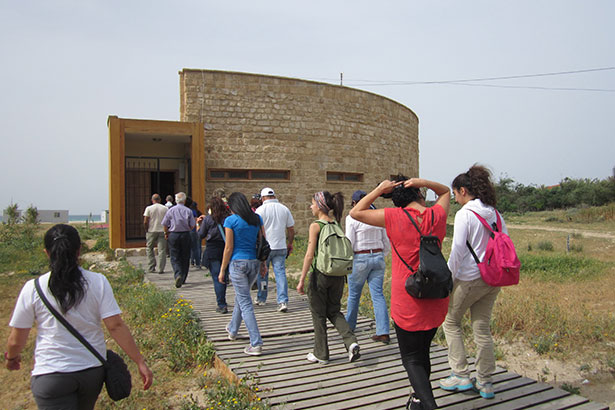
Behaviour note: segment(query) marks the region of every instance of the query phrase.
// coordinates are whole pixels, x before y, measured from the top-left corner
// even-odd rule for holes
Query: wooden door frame
[[[205,195],[205,173],[204,128],[202,122],[183,122],[152,120],[128,119],[110,115],[107,122],[109,133],[109,242],[112,249],[144,246],[144,244],[136,243],[127,244],[125,230],[126,213],[125,204],[125,168],[126,134],[150,134],[154,136],[163,134],[171,137],[190,136],[191,171],[191,185],[192,197],[199,203],[204,203]]]

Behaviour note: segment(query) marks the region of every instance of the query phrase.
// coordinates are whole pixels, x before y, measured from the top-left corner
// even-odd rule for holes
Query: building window
[[[359,173],[332,172],[328,172],[326,177],[328,182],[363,182],[363,174]]]
[[[290,180],[290,170],[256,170],[234,169],[208,169],[208,180],[223,180],[227,181],[242,180],[276,180],[281,181],[286,180]]]
[[[54,212],[54,218],[60,218],[60,212]]]

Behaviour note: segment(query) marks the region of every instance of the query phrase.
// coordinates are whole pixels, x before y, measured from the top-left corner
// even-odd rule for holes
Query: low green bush
[[[554,281],[558,282],[590,279],[604,272],[608,264],[592,258],[569,255],[547,255],[526,254],[518,256],[521,262],[521,274],[543,281]]]

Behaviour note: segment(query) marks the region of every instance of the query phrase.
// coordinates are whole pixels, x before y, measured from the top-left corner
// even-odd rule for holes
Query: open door
[[[109,155],[110,164],[109,221],[110,248],[145,247],[145,233],[143,223],[143,210],[151,204],[151,194],[158,193],[163,199],[167,196],[182,191],[199,203],[204,203],[205,182],[204,151],[204,133],[202,123],[126,119],[110,116],[108,120],[110,150]]]

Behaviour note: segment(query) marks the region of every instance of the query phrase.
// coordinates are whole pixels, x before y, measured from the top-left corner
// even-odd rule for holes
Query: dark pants
[[[75,372],[65,373],[55,373],[33,376],[31,379],[31,389],[39,410],[88,410],[93,409],[101,390],[105,376],[105,372],[103,366],[97,367]]]
[[[209,260],[209,266],[211,277],[212,275],[214,289],[216,297],[217,302],[217,306],[221,309],[227,307],[226,294],[227,284],[220,283],[218,279],[220,271],[221,265],[221,260]],[[229,275],[227,270],[225,277],[228,283],[228,277]]]
[[[190,234],[191,242],[191,246],[190,259],[192,264],[198,267],[202,266],[201,265],[201,252],[202,254],[201,239],[196,231],[191,231]]]
[[[347,350],[352,343],[356,343],[357,339],[346,321],[344,316],[341,312],[341,300],[344,288],[345,281],[345,277],[334,277],[316,273],[312,273],[312,277],[307,290],[309,305],[312,316],[314,331],[314,350],[313,354],[320,360],[329,360],[329,353],[327,335],[327,319],[332,323],[342,338]]]
[[[188,274],[190,263],[190,258],[191,242],[190,231],[184,232],[169,232],[168,242],[173,270],[175,279],[179,277],[182,279],[182,284],[186,279]]]
[[[430,381],[431,368],[430,359],[430,346],[437,329],[435,328],[424,331],[406,331],[395,324],[395,328],[402,361],[403,365],[407,372],[410,383],[414,391],[416,396],[421,402],[423,409],[428,410],[438,408],[434,398]]]

